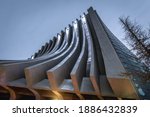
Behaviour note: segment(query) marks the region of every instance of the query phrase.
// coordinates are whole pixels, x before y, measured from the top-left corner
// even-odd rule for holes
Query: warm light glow
[[[57,97],[58,100],[63,100],[63,96],[59,93],[56,91],[52,91]]]

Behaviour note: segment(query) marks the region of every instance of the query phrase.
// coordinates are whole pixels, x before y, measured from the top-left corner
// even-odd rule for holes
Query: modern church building
[[[103,99],[140,99],[138,88],[136,86],[135,79],[134,75],[130,74],[135,70],[142,70],[142,65],[124,44],[116,38],[103,22],[95,11],[92,7],[88,9],[88,13],[84,14],[74,21],[57,35],[43,45],[39,50],[40,51],[34,53],[32,57],[26,60],[0,60],[0,99],[63,99],[77,100],[80,99]]]

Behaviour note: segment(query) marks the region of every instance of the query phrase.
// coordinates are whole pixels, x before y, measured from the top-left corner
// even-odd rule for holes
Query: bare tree
[[[135,52],[137,57],[138,57],[139,60],[145,64],[144,71],[145,72],[140,73],[141,75],[147,79],[150,79],[150,26],[147,30],[143,30],[142,26],[138,24],[138,23],[134,21],[134,22],[129,19],[129,15],[128,17],[120,17],[119,19],[125,32],[125,38],[131,47],[134,52]]]

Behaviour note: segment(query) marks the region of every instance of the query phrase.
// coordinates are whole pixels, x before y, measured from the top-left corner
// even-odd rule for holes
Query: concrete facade
[[[123,52],[128,53],[129,50],[113,35],[105,25],[92,7],[88,9],[88,13],[81,16],[79,20],[75,20],[72,24],[67,27],[51,40],[43,45],[39,51],[34,53],[31,59],[25,60],[15,61],[11,60],[7,61],[3,60],[0,61],[0,98],[7,99],[121,99],[139,99],[139,97],[134,85],[134,84],[130,78],[131,76],[126,75],[128,71],[125,66],[121,58],[123,55],[118,52],[124,50]],[[120,45],[123,47],[118,49],[115,48]],[[131,54],[130,56],[135,56]]]

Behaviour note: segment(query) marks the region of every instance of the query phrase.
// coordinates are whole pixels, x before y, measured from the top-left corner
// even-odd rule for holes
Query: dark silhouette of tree
[[[123,28],[125,32],[125,38],[131,47],[132,49],[135,53],[139,60],[145,64],[143,69],[145,70],[140,72],[138,70],[138,74],[139,74],[143,77],[147,79],[150,79],[150,26],[147,30],[143,30],[142,26],[138,24],[138,23],[134,21],[134,22],[129,19],[129,15],[128,17],[120,17],[119,19]]]

